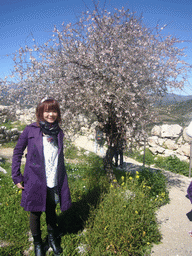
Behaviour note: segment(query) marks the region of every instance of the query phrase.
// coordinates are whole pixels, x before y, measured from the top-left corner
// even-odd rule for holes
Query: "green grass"
[[[15,147],[17,143],[16,141],[9,141],[11,142],[3,143],[1,146],[1,148],[15,148]]]
[[[178,157],[174,156],[170,156],[166,157],[158,156],[157,157],[152,154],[149,149],[146,149],[145,160],[145,164],[149,166],[152,165],[156,166],[155,167],[170,171],[176,173],[181,174],[187,176],[189,175],[189,163],[185,162],[186,161],[181,161]],[[135,159],[139,162],[143,163],[143,154],[142,154],[138,151],[134,151],[130,154],[126,153],[126,154]]]
[[[63,250],[63,255],[80,255],[79,251],[84,251],[84,255],[150,255],[152,244],[160,241],[161,237],[156,220],[155,212],[158,207],[168,202],[168,193],[166,189],[166,181],[161,171],[153,172],[145,168],[140,172],[133,175],[115,170],[116,179],[113,182],[113,184],[109,184],[103,169],[103,160],[91,152],[88,156],[84,150],[79,151],[74,147],[70,147],[70,154],[68,155],[68,162],[66,166],[73,205],[68,211],[61,213],[58,205],[56,209],[57,213],[60,230],[62,234],[61,243]],[[0,255],[23,255],[23,251],[30,247],[30,242],[28,241],[29,223],[29,213],[24,211],[20,206],[21,193],[13,183],[10,176],[10,164],[4,163],[3,167],[9,171],[7,175],[0,173],[0,204],[0,240],[8,242],[8,246],[0,247]],[[47,232],[46,227],[45,214],[43,213],[41,219],[42,239],[46,241]],[[74,159],[75,152],[78,156],[79,164],[73,164],[69,161]],[[51,251],[48,255],[54,255]],[[34,256],[33,250],[30,255]]]
[[[0,125],[5,127],[9,130],[10,130],[14,128],[16,128],[20,131],[23,131],[26,126],[26,124],[23,124],[18,121],[16,122],[6,121],[8,122],[6,122]]]

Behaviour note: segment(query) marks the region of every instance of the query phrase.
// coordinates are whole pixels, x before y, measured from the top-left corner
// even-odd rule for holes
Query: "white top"
[[[192,121],[187,128],[186,130],[186,134],[191,137],[192,137]]]
[[[57,186],[57,175],[58,157],[58,146],[56,146],[53,142],[49,142],[48,140],[49,136],[44,135],[43,138],[43,148],[45,163],[45,167],[46,177],[47,187],[52,188],[56,186]]]

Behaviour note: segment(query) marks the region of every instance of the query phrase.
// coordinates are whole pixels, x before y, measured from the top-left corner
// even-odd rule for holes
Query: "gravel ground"
[[[160,244],[153,246],[151,256],[192,256],[192,237],[189,236],[188,232],[192,230],[192,224],[187,217],[186,214],[192,209],[190,201],[186,197],[186,191],[191,179],[182,175],[172,173],[168,171],[164,171],[165,176],[167,177],[170,200],[170,203],[166,205],[161,207],[157,212],[157,218],[162,236],[162,240]],[[88,139],[84,136],[80,136],[73,142],[77,146],[83,148],[88,151],[95,152],[95,146],[93,141]],[[127,170],[137,170],[141,164],[130,158],[125,157],[124,159]],[[13,150],[11,149],[0,149],[0,157],[6,157],[11,158]],[[103,156],[103,152],[97,151],[98,155]]]

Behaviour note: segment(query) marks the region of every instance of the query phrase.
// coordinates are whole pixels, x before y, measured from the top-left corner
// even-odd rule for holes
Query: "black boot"
[[[54,232],[49,230],[48,233],[48,242],[50,247],[52,248],[55,255],[55,256],[59,256],[62,252],[63,251],[60,245],[60,243],[58,239],[55,235]]]
[[[45,254],[43,248],[41,236],[41,234],[33,236],[34,242],[34,246],[35,256],[45,256]]]

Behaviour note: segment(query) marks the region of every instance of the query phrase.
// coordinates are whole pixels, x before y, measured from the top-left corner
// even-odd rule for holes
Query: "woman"
[[[70,208],[71,204],[70,192],[69,190],[66,171],[64,163],[63,146],[63,139],[64,135],[59,125],[61,118],[60,110],[58,102],[52,98],[44,98],[38,105],[36,109],[36,114],[37,122],[27,126],[21,135],[14,150],[12,164],[12,179],[19,189],[22,189],[22,194],[21,205],[26,211],[30,211],[30,227],[34,239],[35,255],[40,256],[45,255],[43,250],[40,226],[40,217],[42,212],[46,212],[46,221],[47,225],[49,246],[53,249],[55,255],[60,255],[62,249],[56,238],[56,234],[57,226],[55,208],[58,201],[60,202],[61,211],[64,211]],[[27,153],[25,169],[23,174],[20,173],[21,159],[24,151],[27,146]]]

